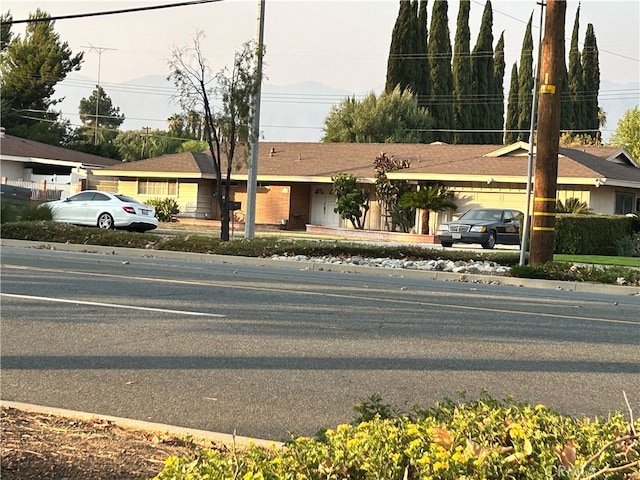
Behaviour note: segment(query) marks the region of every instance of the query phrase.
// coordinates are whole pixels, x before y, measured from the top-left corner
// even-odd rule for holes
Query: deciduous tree
[[[615,146],[621,147],[628,151],[636,161],[640,161],[640,108],[637,106],[626,111],[623,116],[618,122],[617,127],[611,138],[610,143]]]
[[[419,106],[417,98],[408,90],[401,91],[400,87],[396,87],[392,92],[384,92],[378,97],[372,92],[362,100],[351,98],[346,99],[338,105],[333,107],[325,120],[323,142],[370,143],[427,143],[431,141],[431,135],[428,131],[433,125],[432,119],[427,110]]]
[[[204,54],[201,43],[205,34],[199,30],[194,38],[192,46],[174,49],[169,64],[172,72],[170,76],[178,89],[180,105],[187,111],[202,112],[204,124],[204,137],[208,145],[216,177],[216,202],[220,210],[221,222],[221,240],[228,241],[230,237],[230,230],[231,180],[233,167],[240,162],[246,162],[249,148],[244,148],[240,154],[239,147],[248,145],[249,132],[253,117],[252,105],[261,80],[255,71],[256,57],[265,53],[253,42],[246,42],[235,56],[232,69],[223,68],[214,77]],[[214,94],[222,99],[220,107],[216,108],[210,101]]]
[[[336,206],[334,212],[339,214],[341,218],[349,220],[355,229],[363,229],[366,221],[366,217],[369,210],[369,197],[366,191],[357,184],[357,180],[354,175],[347,173],[339,173],[332,177],[333,185],[332,192],[336,197]]]
[[[114,144],[118,150],[121,159],[126,162],[130,162],[178,152],[184,140],[172,136],[168,132],[152,129],[145,129],[141,130],[131,130],[120,132],[114,140]]]

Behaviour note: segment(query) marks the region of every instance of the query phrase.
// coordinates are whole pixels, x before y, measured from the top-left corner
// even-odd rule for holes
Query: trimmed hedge
[[[617,255],[616,242],[623,238],[631,235],[636,231],[640,230],[640,223],[637,218],[621,216],[587,215],[558,214],[556,218],[554,253],[576,255],[608,255],[613,256]]]

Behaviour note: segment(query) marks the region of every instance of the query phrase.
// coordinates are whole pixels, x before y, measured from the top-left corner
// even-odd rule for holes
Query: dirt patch
[[[165,460],[170,456],[176,455],[180,456],[193,455],[198,449],[211,448],[226,450],[225,445],[201,442],[164,433],[121,427],[112,422],[99,419],[86,421],[59,416],[30,412],[2,406],[0,426],[1,480],[35,479],[48,480],[135,480],[152,478],[162,470]]]

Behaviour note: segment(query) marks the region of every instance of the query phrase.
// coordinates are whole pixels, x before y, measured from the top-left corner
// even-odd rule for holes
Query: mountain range
[[[362,98],[368,91],[352,92],[331,87],[315,82],[309,81],[290,85],[272,85],[267,82],[263,83],[260,119],[261,140],[283,142],[317,142],[322,138],[324,121],[332,107],[348,97]],[[137,130],[146,128],[168,130],[167,120],[171,115],[182,111],[177,101],[173,84],[164,75],[149,75],[121,83],[106,83],[100,84],[114,104],[126,116],[120,130]],[[640,83],[619,84],[603,81],[600,88],[600,104],[607,115],[607,122],[603,131],[603,140],[608,141],[624,112],[640,104]],[[95,80],[72,72],[56,89],[55,98],[64,98],[58,107],[75,127],[81,124],[77,111],[81,98],[89,98],[96,85]],[[383,85],[371,90],[379,95]]]

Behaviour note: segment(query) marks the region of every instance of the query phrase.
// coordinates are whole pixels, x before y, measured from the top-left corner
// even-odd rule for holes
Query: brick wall
[[[267,187],[258,187],[256,193],[256,202],[255,223],[265,225],[280,225],[283,219],[289,221],[290,215],[291,193],[292,188],[288,185],[278,185],[272,184]],[[247,202],[246,186],[242,185],[233,189],[233,201],[242,203],[239,217],[243,217],[246,210]]]

